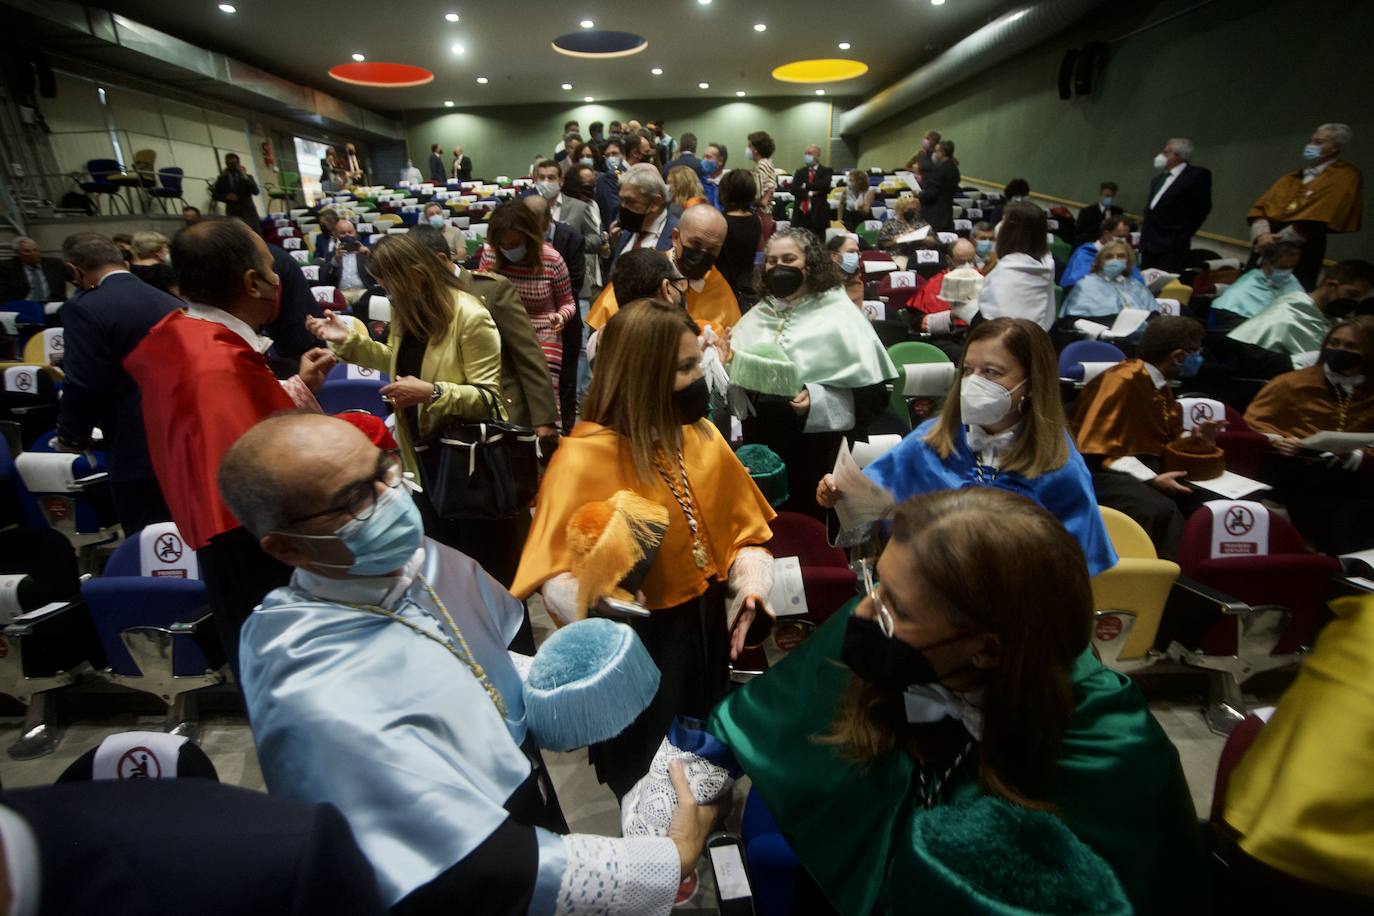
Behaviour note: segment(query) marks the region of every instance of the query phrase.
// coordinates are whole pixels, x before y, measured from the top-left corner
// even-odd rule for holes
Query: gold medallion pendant
[[[705,548],[702,542],[699,540],[694,544],[693,553],[693,560],[699,569],[703,569],[706,567],[708,558]]]

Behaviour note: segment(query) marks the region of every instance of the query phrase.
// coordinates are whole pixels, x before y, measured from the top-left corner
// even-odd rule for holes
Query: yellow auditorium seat
[[[1162,657],[1153,647],[1169,594],[1180,573],[1180,567],[1175,562],[1159,559],[1152,542],[1142,527],[1123,513],[1109,507],[1101,507],[1102,518],[1120,562],[1091,579],[1094,602],[1093,644],[1103,664],[1125,674],[1152,665]]]

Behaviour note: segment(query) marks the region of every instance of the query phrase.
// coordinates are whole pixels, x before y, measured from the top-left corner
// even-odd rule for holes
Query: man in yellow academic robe
[[[1303,168],[1283,175],[1253,204],[1247,215],[1252,240],[1256,249],[1263,249],[1277,240],[1295,241],[1303,244],[1303,256],[1294,273],[1305,289],[1310,290],[1315,286],[1325,253],[1327,234],[1357,232],[1361,228],[1363,187],[1361,170],[1339,158],[1344,146],[1352,139],[1352,130],[1345,124],[1325,124],[1315,130],[1301,153],[1306,164]]]

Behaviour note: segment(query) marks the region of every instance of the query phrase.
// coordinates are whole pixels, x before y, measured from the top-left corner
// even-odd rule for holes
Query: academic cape
[[[699,325],[710,324],[721,337],[725,330],[734,326],[741,318],[737,299],[731,287],[717,268],[713,265],[704,278],[704,287],[698,291],[689,286],[684,299],[688,313]],[[613,285],[607,284],[593,304],[587,318],[587,324],[596,331],[602,330],[607,322],[620,308]]]
[[[1284,283],[1275,287],[1263,270],[1256,268],[1245,273],[1237,281],[1226,288],[1212,303],[1212,309],[1227,311],[1247,319],[1259,315],[1282,297],[1290,297],[1304,292],[1302,285],[1295,276],[1288,277]]]
[[[1086,556],[1090,575],[1095,575],[1115,565],[1117,560],[1098,508],[1089,470],[1066,432],[1069,458],[1064,465],[1032,479],[1013,471],[998,470],[993,485],[1026,496],[1053,514],[1078,541]],[[976,472],[977,464],[967,443],[964,426],[959,428],[955,437],[955,450],[944,460],[925,440],[939,420],[932,417],[907,435],[899,445],[865,468],[865,475],[892,493],[898,503],[917,495],[939,490],[981,485]]]
[[[1284,174],[1253,204],[1246,216],[1251,220],[1263,218],[1287,223],[1305,221],[1324,223],[1331,234],[1355,232],[1361,228],[1363,191],[1362,174],[1358,168],[1341,160],[1334,160],[1309,183],[1303,184],[1303,169]]]
[[[192,318],[177,310],[158,322],[122,363],[139,388],[150,457],[160,486],[182,537],[193,550],[205,547],[212,537],[241,525],[221,499],[217,479],[220,461],[233,443],[259,420],[294,407],[292,400],[272,373],[264,357],[251,348],[237,333],[218,323]]]
[[[1154,312],[1159,309],[1155,299],[1144,284],[1130,277],[1120,277],[1112,279],[1098,273],[1089,273],[1074,286],[1064,301],[1062,314],[1069,317],[1112,318],[1126,308]]]
[[[1254,345],[1275,352],[1285,354],[1296,361],[1299,355],[1319,350],[1332,323],[1305,291],[1281,296],[1262,312],[1239,325],[1227,335],[1230,339]]]
[[[1160,456],[1166,445],[1183,435],[1181,409],[1169,388],[1157,389],[1142,360],[1136,359],[1123,362],[1105,371],[1085,387],[1077,400],[1070,424],[1075,433],[1077,448],[1082,455],[1108,459],[1141,455]]]
[[[1374,432],[1374,381],[1367,380],[1364,386],[1355,390],[1348,398],[1338,397],[1336,389],[1327,379],[1324,366],[1320,364],[1281,375],[1268,382],[1250,403],[1244,417],[1247,424],[1257,432],[1302,438],[1321,431]],[[1366,459],[1374,459],[1374,448],[1366,449]]]

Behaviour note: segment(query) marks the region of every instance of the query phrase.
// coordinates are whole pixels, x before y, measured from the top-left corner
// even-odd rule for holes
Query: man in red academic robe
[[[262,552],[221,500],[217,480],[220,459],[238,437],[265,417],[300,406],[316,406],[311,392],[321,385],[334,360],[326,350],[311,350],[301,357],[301,374],[278,382],[262,355],[272,344],[256,330],[276,319],[280,302],[279,279],[272,269],[272,256],[263,240],[238,220],[204,220],[178,233],[171,246],[182,294],[192,303],[187,313],[174,312],[157,323],[122,363],[140,387],[146,435],[154,470],[180,534],[198,558],[224,648],[237,671],[238,627],[266,592],[289,579],[289,570]]]

